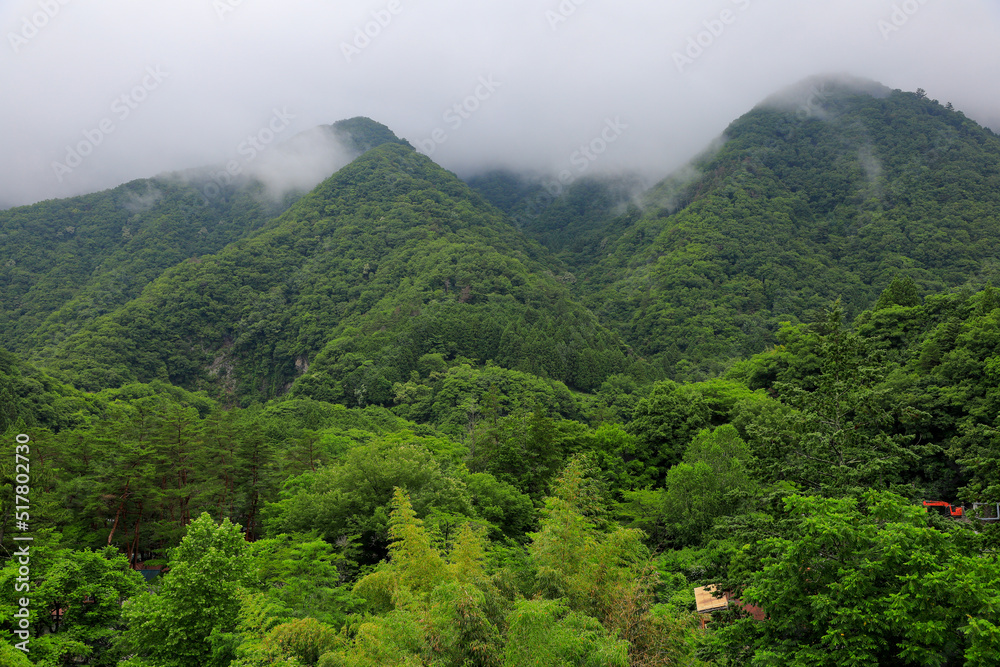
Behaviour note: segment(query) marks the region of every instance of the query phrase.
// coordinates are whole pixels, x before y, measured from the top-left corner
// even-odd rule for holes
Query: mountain
[[[182,207],[192,183],[204,188],[211,170],[189,172],[166,183],[125,185],[93,215],[104,227],[96,242],[60,241],[58,223],[42,226],[55,243],[33,245],[39,258],[25,269],[21,258],[6,267],[4,343],[85,388],[155,378],[244,398],[294,392],[353,404],[392,404],[395,385],[413,380],[424,355],[440,355],[447,364],[491,362],[588,391],[627,368],[641,377],[705,378],[774,343],[782,321],[803,322],[839,298],[849,318],[870,306],[895,275],[910,277],[922,293],[983,284],[996,273],[1000,211],[1000,138],[925,94],[894,91],[869,81],[828,77],[812,79],[770,98],[733,123],[699,159],[649,190],[634,176],[583,179],[554,194],[539,180],[499,171],[469,180],[477,193],[374,122],[358,118],[305,133],[225,186],[219,201],[196,216]],[[367,151],[269,223],[266,191],[308,161],[309,147],[333,139],[351,155]],[[140,240],[107,241],[134,200],[171,208],[172,215],[132,214],[137,223],[154,219]],[[232,216],[247,221],[228,235],[222,233]],[[319,160],[302,173],[333,165]],[[5,231],[26,228],[8,221]]]
[[[562,190],[537,178],[497,171],[464,183],[371,120],[356,119],[306,132],[234,168],[192,170],[85,197],[5,212],[4,335],[22,354],[0,349],[0,423],[8,453],[0,466],[0,588],[24,579],[28,546],[35,614],[17,604],[4,618],[32,619],[31,660],[2,642],[0,664],[155,664],[581,664],[816,664],[909,664],[922,654],[935,664],[993,664],[1000,651],[1000,550],[1000,292],[990,284],[998,263],[999,138],[936,101],[863,81],[824,77],[776,95],[738,120],[693,164],[648,190],[632,177],[581,179]],[[692,590],[726,590],[738,604],[706,623]],[[0,632],[31,634],[0,619]]]
[[[323,177],[365,151],[384,142],[401,142],[385,126],[360,117],[317,128],[277,145],[234,178],[223,169],[207,167],[133,181],[107,191],[0,211],[0,346],[23,352],[61,340],[85,324],[136,297],[149,282],[178,262],[216,252],[260,228],[303,194],[298,188],[311,189],[321,178],[309,181],[310,173],[323,168]],[[297,178],[275,181],[274,172],[289,174],[289,162],[298,163]]]
[[[1000,138],[953,109],[918,93],[896,92],[869,82],[827,77],[813,79],[768,100],[728,126],[720,142],[689,167],[644,194],[641,215],[616,219],[624,228],[614,237],[596,233],[577,254],[594,262],[572,266],[576,276],[575,291],[604,323],[617,329],[634,348],[673,377],[695,379],[719,373],[731,360],[753,354],[770,345],[781,322],[813,319],[816,312],[840,298],[848,317],[871,305],[896,274],[911,278],[923,294],[968,284],[976,289],[998,275],[1000,242]],[[614,228],[615,216],[607,215],[601,229]]]
[[[602,248],[611,240],[620,235],[642,215],[638,205],[644,192],[650,187],[644,178],[637,174],[586,177],[578,179],[566,186],[557,186],[541,177],[531,177],[506,170],[496,170],[474,176],[468,180],[469,185],[510,216],[525,234],[543,244],[574,270],[588,266],[598,259]]]
[[[503,367],[533,373],[585,390],[595,390],[607,376],[628,370],[636,361],[619,338],[603,327],[589,311],[572,300],[562,267],[540,246],[525,239],[507,218],[454,176],[404,144],[385,143],[354,160],[258,232],[215,253],[192,258],[168,270],[125,305],[85,325],[81,331],[36,353],[36,359],[58,376],[86,389],[159,379],[190,388],[202,388],[247,400],[282,394],[301,375],[299,393],[355,404],[392,403],[392,385],[410,379],[423,355],[441,355],[442,360],[492,361]]]

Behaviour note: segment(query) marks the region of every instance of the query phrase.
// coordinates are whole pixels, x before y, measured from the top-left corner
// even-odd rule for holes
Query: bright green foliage
[[[650,395],[639,402],[627,427],[628,431],[635,436],[637,443],[636,459],[629,466],[633,483],[638,487],[662,482],[668,468],[679,462],[687,445],[698,431],[710,425],[711,411],[704,399],[692,386],[679,385],[671,380],[655,384]]]
[[[256,541],[253,546],[257,575],[267,595],[288,610],[290,616],[296,618],[311,617],[335,627],[340,627],[346,620],[347,614],[358,606],[358,602],[344,582],[351,569],[351,563],[345,555],[332,545],[310,534],[292,534]]]
[[[636,437],[627,431],[621,424],[615,423],[603,422],[594,431],[594,445],[591,452],[592,460],[603,470],[610,481],[610,486],[616,489],[628,489],[634,484],[633,477],[634,472],[642,469],[642,462],[637,460],[637,444]]]
[[[819,366],[818,372],[799,382],[776,382],[774,387],[784,401],[797,411],[787,414],[784,422],[760,422],[746,428],[769,481],[786,479],[815,490],[831,493],[868,488],[888,488],[901,479],[901,472],[916,463],[920,450],[903,446],[908,438],[887,432],[892,420],[885,397],[887,390],[878,384],[885,374],[885,369],[864,339],[843,327],[840,308],[835,306],[824,323],[808,335]]]
[[[288,619],[288,611],[264,593],[241,589],[236,593],[240,603],[238,616],[227,629],[214,628],[208,640],[211,646],[211,656],[206,663],[213,665],[227,665],[231,667],[262,667],[266,665],[279,665],[283,667],[303,667],[297,660],[284,651],[280,645],[266,642],[270,632]]]
[[[423,667],[426,663],[420,657],[424,641],[423,630],[417,617],[399,610],[395,610],[372,620],[360,623],[356,629],[352,644],[348,649],[331,651],[321,656],[318,667],[384,667],[388,665],[397,665],[401,667]]]
[[[358,625],[351,647],[324,656],[319,665],[373,665],[378,660],[392,660],[391,664],[427,664],[419,659],[441,665],[497,665],[500,648],[498,594],[486,577],[483,565],[485,546],[482,537],[466,524],[447,559],[432,545],[430,536],[416,515],[406,494],[397,488],[394,493],[391,527],[393,540],[389,561],[359,581],[354,591],[369,600],[370,608],[380,614]]]
[[[761,570],[749,576],[742,599],[763,607],[769,616],[764,622],[741,621],[721,634],[736,645],[752,642],[756,665],[853,665],[898,664],[938,666],[957,664],[964,656],[968,665],[990,665],[1000,648],[997,626],[1000,621],[1000,570],[994,553],[983,552],[976,536],[960,526],[946,532],[928,526],[926,511],[889,492],[867,492],[861,502],[852,498],[828,499],[812,496],[789,496],[784,504],[794,527],[784,535],[765,539],[758,547],[747,547],[747,558],[761,558]]]
[[[3,641],[0,645],[0,663],[8,667],[32,667],[32,663],[28,658],[26,653],[20,650],[15,648],[10,644]]]
[[[121,650],[137,654],[158,667],[206,667],[213,649],[208,639],[214,630],[235,627],[240,609],[239,587],[251,583],[250,546],[245,540],[240,527],[225,520],[218,526],[206,512],[189,525],[186,536],[171,554],[169,570],[158,593],[140,595],[129,601],[124,613],[131,627],[121,638]]]
[[[315,667],[321,654],[341,645],[343,641],[334,628],[310,617],[290,618],[290,611],[275,603],[264,593],[254,593],[244,589],[239,592],[240,607],[238,619],[233,632],[224,632],[216,628],[209,639],[212,646],[211,664],[228,665],[232,667],[263,667],[273,665],[284,667]]]
[[[300,663],[309,667],[314,667],[322,654],[328,652],[337,643],[335,631],[330,627],[312,618],[302,618],[274,627],[268,634],[265,640],[265,647],[271,647],[283,653],[297,658]]]
[[[268,526],[271,533],[315,531],[331,543],[359,536],[371,563],[384,556],[389,536],[389,518],[394,487],[406,488],[410,493],[411,501],[418,515],[425,517],[434,510],[454,515],[470,517],[475,514],[469,497],[461,481],[452,475],[424,444],[424,440],[408,434],[377,439],[348,451],[338,463],[294,480],[282,500],[268,508]]]
[[[31,574],[29,591],[15,592],[21,560],[13,557],[0,573],[0,588],[3,592],[2,616],[8,621],[16,609],[15,602],[23,596],[31,600],[31,623],[35,633],[30,642],[31,658],[37,665],[70,665],[77,659],[87,659],[92,665],[114,665],[115,661],[110,652],[112,644],[125,627],[121,603],[144,589],[142,576],[129,569],[126,559],[109,547],[98,553],[88,550],[80,551],[41,545],[37,542],[30,546],[29,566]],[[61,610],[60,616],[53,616],[52,610]]]
[[[509,620],[510,626],[503,665],[511,667],[527,667],[536,665],[602,667],[625,667],[629,666],[628,643],[622,640],[609,637],[607,631],[594,619],[568,610],[566,605],[556,600],[525,600],[517,603]]]
[[[357,593],[368,598],[379,615],[359,626],[351,648],[333,652],[320,663],[330,665],[367,665],[382,657],[403,665],[418,656],[441,665],[513,665],[532,664],[571,665],[629,665],[630,646],[635,648],[634,664],[667,665],[691,652],[684,638],[689,628],[653,610],[652,590],[657,580],[648,565],[649,554],[640,543],[638,532],[621,529],[602,535],[580,511],[594,505],[579,460],[568,467],[547,503],[548,513],[530,549],[538,574],[539,589],[557,599],[516,600],[502,618],[495,587],[486,576],[484,542],[467,523],[447,559],[437,552],[402,492],[397,490],[392,521],[394,541],[390,561],[358,582]]]
[[[417,593],[428,592],[435,586],[444,573],[445,563],[431,545],[430,539],[416,515],[409,500],[400,489],[395,488],[393,498],[389,530],[392,541],[389,547],[390,556],[396,569],[400,574],[400,584]]]
[[[643,532],[615,526],[609,533],[599,530],[595,520],[601,513],[599,502],[594,496],[585,462],[578,457],[571,460],[554,486],[552,496],[546,499],[539,531],[534,536],[528,551],[537,572],[537,588],[542,595],[552,601],[550,605],[522,606],[521,610],[539,616],[533,620],[550,629],[555,645],[538,650],[559,652],[558,642],[563,641],[564,630],[554,627],[566,605],[576,615],[568,625],[579,628],[597,618],[593,626],[615,633],[634,665],[669,665],[691,657],[691,648],[686,639],[692,627],[686,618],[670,614],[657,605],[653,592],[659,582],[659,576],[652,564],[650,551],[642,542]],[[520,659],[527,655],[521,640],[513,640],[515,654]],[[528,634],[532,641],[546,641],[543,634]],[[511,659],[512,640],[508,639],[508,659]],[[515,634],[515,622],[511,620],[511,632]]]
[[[551,597],[568,597],[575,606],[587,608],[595,582],[593,574],[600,537],[593,515],[587,512],[597,506],[586,474],[585,461],[577,458],[570,463],[556,482],[553,495],[546,499],[539,531],[533,535],[530,550],[544,592]]]
[[[679,545],[700,543],[716,518],[736,513],[748,496],[752,495],[757,484],[749,472],[753,469],[752,454],[733,426],[727,424],[712,431],[705,430],[698,434],[685,453],[683,461],[669,469],[663,490],[625,492],[624,513],[633,519],[633,524],[654,535],[660,530],[664,530],[664,539]]]
[[[473,508],[477,515],[491,525],[491,536],[495,538],[504,535],[516,540],[521,540],[535,520],[535,510],[531,498],[509,483],[501,482],[488,473],[470,473],[464,480]]]
[[[484,563],[486,555],[486,544],[481,533],[474,528],[472,522],[466,522],[462,526],[449,557],[449,569],[455,579],[461,583],[477,583],[485,577]]]

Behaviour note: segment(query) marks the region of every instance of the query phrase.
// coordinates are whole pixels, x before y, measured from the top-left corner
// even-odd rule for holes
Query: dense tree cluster
[[[558,198],[526,179],[496,173],[475,181],[487,199],[365,118],[334,127],[363,155],[268,222],[268,208],[244,189],[186,219],[187,185],[149,180],[97,195],[0,212],[6,267],[2,265],[0,411],[0,664],[47,666],[194,667],[812,665],[994,665],[1000,652],[1000,522],[989,521],[1000,500],[1000,296],[990,281],[997,259],[999,140],[953,110],[899,91],[876,96],[832,85],[806,115],[769,103],[732,124],[727,141],[686,172],[636,198],[633,181],[580,180]],[[30,437],[31,567],[24,575],[18,549],[17,434]],[[30,584],[31,653],[13,648],[24,579]],[[728,608],[699,619],[693,590],[707,585],[728,598]],[[100,302],[115,263],[128,256],[135,280]],[[193,240],[190,228],[221,216],[236,226]],[[926,510],[923,499],[965,505],[962,519]],[[47,241],[13,250],[8,244],[37,232]],[[140,217],[120,239],[125,213]]]

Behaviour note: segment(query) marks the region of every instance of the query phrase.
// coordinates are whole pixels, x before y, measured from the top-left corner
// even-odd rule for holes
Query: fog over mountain
[[[0,108],[0,207],[108,188],[131,179],[202,165],[231,163],[301,184],[286,164],[270,164],[265,157],[273,145],[309,128],[360,115],[377,119],[447,168],[465,176],[495,166],[576,174],[633,168],[661,178],[707,146],[732,119],[779,90],[817,73],[844,72],[906,90],[925,89],[929,97],[951,103],[979,122],[1000,130],[1000,91],[992,84],[1000,70],[1000,51],[994,46],[1000,14],[994,1],[850,0],[831,5],[775,0],[656,3],[649,0],[515,0],[463,3],[456,0],[380,0],[330,5],[294,0],[278,4],[251,0],[175,0],[76,2],[69,0],[15,0],[0,5],[0,82],[5,102]],[[340,163],[335,159],[310,157],[309,178]],[[596,149],[581,159],[579,149],[592,145]]]

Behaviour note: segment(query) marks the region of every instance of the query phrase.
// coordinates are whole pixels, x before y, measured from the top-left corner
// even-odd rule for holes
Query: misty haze
[[[783,0],[482,2],[377,0],[352,5],[248,0],[178,0],[167,2],[13,0],[0,7],[0,121],[0,666],[218,667],[801,665],[996,665],[1000,649],[1000,172],[999,5],[985,0],[850,0],[829,6]]]

